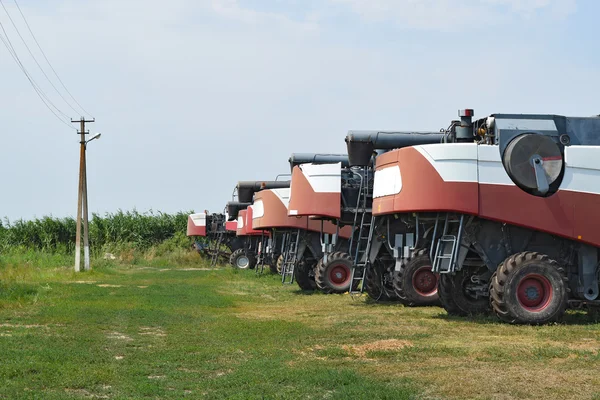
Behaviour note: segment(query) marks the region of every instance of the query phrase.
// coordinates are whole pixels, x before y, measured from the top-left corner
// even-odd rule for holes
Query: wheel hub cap
[[[238,258],[238,267],[241,268],[247,268],[249,264],[249,260],[247,257],[243,256],[243,257]]]
[[[414,289],[420,294],[424,296],[428,296],[437,293],[437,279],[436,275],[432,272],[430,266],[425,266],[420,268],[414,273],[412,281]]]
[[[342,285],[348,281],[350,274],[348,268],[345,266],[339,265],[335,265],[337,266],[333,266],[330,270],[329,277],[331,281],[332,282],[337,285]]]
[[[517,298],[519,302],[526,310],[536,312],[541,311],[547,307],[551,300],[553,295],[553,289],[548,279],[541,275],[531,274],[524,277],[519,283],[517,290]]]

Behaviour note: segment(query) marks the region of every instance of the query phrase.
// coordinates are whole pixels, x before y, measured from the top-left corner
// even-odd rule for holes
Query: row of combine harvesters
[[[303,291],[317,289],[327,293],[366,293],[376,301],[397,301],[408,306],[441,304],[449,314],[462,316],[490,312],[509,323],[542,324],[560,319],[568,308],[594,308],[599,306],[600,186],[600,118],[551,115],[496,114],[474,121],[473,110],[459,110],[460,120],[452,121],[449,127],[436,132],[350,131],[346,137],[347,154],[291,154],[291,180],[239,182],[223,214],[191,214],[188,223],[188,236],[205,237],[197,246],[215,264],[227,256],[233,267],[263,272],[266,267],[281,275],[283,283],[297,283]]]

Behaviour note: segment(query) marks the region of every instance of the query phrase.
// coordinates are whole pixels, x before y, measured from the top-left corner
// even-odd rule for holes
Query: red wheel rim
[[[423,266],[416,270],[412,278],[412,284],[415,291],[420,295],[425,296],[429,296],[433,295],[437,293],[437,277],[432,271],[430,266]]]
[[[522,307],[531,312],[539,312],[547,308],[551,301],[553,296],[553,289],[551,283],[545,276],[537,274],[528,274],[522,278],[517,287],[517,298]]]
[[[331,267],[328,274],[330,282],[337,286],[343,286],[349,282],[350,278],[350,270],[348,266],[340,264]]]

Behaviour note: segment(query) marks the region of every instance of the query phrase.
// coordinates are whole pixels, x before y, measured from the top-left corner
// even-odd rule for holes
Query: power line
[[[50,84],[56,92],[71,109],[77,114],[80,112],[73,107],[58,90],[54,84],[50,79],[34,55],[24,39],[2,0],[0,0],[0,4],[4,10],[16,32],[19,37],[27,50],[42,73],[46,79]]]
[[[75,98],[67,88],[50,62],[34,34],[25,16],[16,0],[13,0],[28,29],[38,48],[62,87],[78,107],[87,115],[91,116],[91,114],[84,108],[81,105]]]
[[[9,53],[13,58],[32,86],[36,92],[38,96],[44,104],[60,121],[71,129],[74,129],[71,125],[58,115],[56,111],[61,114],[68,118],[65,114],[56,107],[30,75],[26,68],[25,68],[11,42],[2,23],[0,21],[0,28],[4,33],[4,37],[0,34],[0,40],[4,43]],[[55,110],[51,109],[54,108]]]

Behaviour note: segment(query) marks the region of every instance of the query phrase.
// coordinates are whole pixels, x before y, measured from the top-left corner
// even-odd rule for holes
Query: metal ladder
[[[361,180],[357,205],[354,211],[354,215],[353,234],[350,241],[349,250],[350,255],[353,256],[353,264],[351,276],[351,284],[349,290],[350,294],[361,294],[365,285],[365,280],[370,263],[369,254],[373,232],[374,222],[374,218],[372,215],[372,210],[369,206],[369,202],[372,198],[372,188],[369,187],[369,168],[365,168],[361,176]]]
[[[257,265],[255,269],[257,274],[261,274],[264,272],[265,264],[268,264],[270,262],[276,262],[276,260],[273,260],[273,250],[275,246],[275,234],[276,233],[272,232],[272,237],[270,237],[263,232],[257,251],[258,258]]]
[[[211,252],[211,265],[212,267],[216,266],[219,260],[221,246],[223,239],[223,232],[218,232],[217,235],[217,239]]]
[[[370,218],[364,221],[359,230],[357,240],[351,277],[351,285],[349,291],[350,294],[359,294],[363,292],[367,273],[370,266],[370,261],[369,254],[371,247],[375,217],[365,214],[365,219]]]
[[[300,240],[300,232],[299,228],[296,232],[292,232],[288,234],[287,251],[283,252],[284,257],[281,274],[282,276],[282,284],[292,284],[294,281],[294,269],[296,264],[298,248]]]
[[[258,244],[257,249],[257,263],[255,269],[255,273],[257,274],[261,274],[264,272],[264,268],[266,253],[267,246],[265,244],[265,240],[266,236],[263,231],[262,235],[261,233],[261,238]]]
[[[465,216],[462,214],[458,220],[454,220],[450,219],[449,215],[445,213],[443,229],[434,250],[434,246],[431,247],[430,253],[430,257],[433,261],[432,272],[442,274],[452,273],[456,271],[456,266],[462,238],[464,225],[464,220]],[[434,229],[433,238],[436,238],[440,222],[440,216],[438,215]],[[448,233],[450,226],[458,223],[458,229],[456,235]]]

